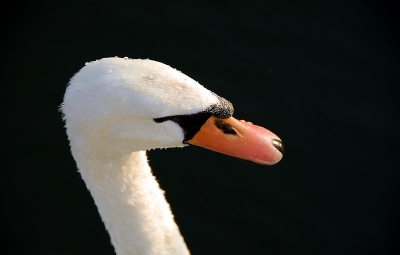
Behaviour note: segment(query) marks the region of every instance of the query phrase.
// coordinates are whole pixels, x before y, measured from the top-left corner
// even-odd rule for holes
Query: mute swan
[[[146,150],[157,148],[183,147],[189,144],[196,145],[235,157],[261,164],[270,165],[277,163],[283,156],[283,146],[280,139],[272,132],[248,122],[235,120],[232,116],[233,110],[231,103],[208,90],[184,74],[160,62],[116,57],[103,59],[88,63],[72,78],[66,92],[61,106],[72,153],[81,174],[94,199],[117,254],[163,255],[176,254],[190,254],[174,220],[173,215],[163,193],[153,175],[147,161]]]

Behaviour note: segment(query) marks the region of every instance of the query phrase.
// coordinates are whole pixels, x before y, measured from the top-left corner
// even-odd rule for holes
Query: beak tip
[[[280,152],[281,152],[282,155],[284,155],[284,146],[281,140],[277,139],[272,139],[272,143],[275,148]]]

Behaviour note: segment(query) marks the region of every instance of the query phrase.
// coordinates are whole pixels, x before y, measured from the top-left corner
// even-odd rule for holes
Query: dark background
[[[2,139],[0,254],[114,254],[113,248],[90,195],[76,168],[58,110],[68,81],[87,61],[114,56],[158,60],[174,67],[198,81],[204,86],[231,101],[235,107],[235,116],[266,127],[280,136],[286,147],[286,154],[278,165],[271,167],[258,166],[194,147],[149,152],[150,163],[168,199],[189,249],[195,254],[400,254],[399,193],[399,101],[400,69],[398,9],[394,1],[319,0],[301,1],[270,0],[217,2],[171,1],[130,1],[40,1],[3,3],[1,9],[1,58],[0,63]]]

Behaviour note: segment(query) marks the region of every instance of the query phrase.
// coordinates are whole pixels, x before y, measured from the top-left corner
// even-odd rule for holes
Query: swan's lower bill
[[[283,155],[283,145],[279,137],[270,131],[264,128],[242,120],[240,121],[232,117],[225,119],[221,119],[214,116],[211,116],[191,140],[186,141],[190,144],[202,147],[237,158],[264,165],[272,165],[278,163],[281,159]]]

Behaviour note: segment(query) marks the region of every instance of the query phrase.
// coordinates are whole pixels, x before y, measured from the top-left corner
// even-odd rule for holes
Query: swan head
[[[283,148],[279,138],[270,131],[243,121],[239,121],[233,118],[233,108],[231,103],[208,90],[189,77],[167,65],[155,61],[123,58],[105,58],[100,60],[88,63],[72,78],[65,94],[64,101],[61,107],[66,123],[67,132],[71,145],[72,151],[77,150],[84,153],[92,154],[96,153],[103,156],[118,155],[126,155],[134,151],[138,151],[159,148],[181,147],[191,144],[203,147],[232,156],[262,164],[275,164],[282,158]],[[265,154],[265,150],[269,151],[267,156],[260,154]]]

